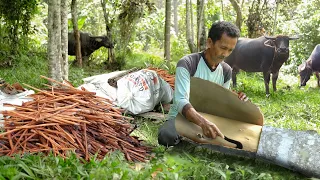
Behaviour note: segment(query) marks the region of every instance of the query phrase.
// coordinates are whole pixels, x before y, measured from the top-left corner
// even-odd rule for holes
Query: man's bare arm
[[[193,108],[191,104],[186,104],[183,108],[182,112],[183,116],[191,122],[192,122],[198,125],[202,128],[204,135],[210,138],[216,138],[216,136],[220,136],[220,137],[224,138],[224,136],[219,129],[215,124],[209,121],[202,116]]]

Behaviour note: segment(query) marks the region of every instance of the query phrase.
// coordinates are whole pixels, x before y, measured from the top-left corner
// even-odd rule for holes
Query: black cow
[[[320,44],[318,44],[314,49],[311,54],[309,58],[304,62],[300,65],[299,65],[298,69],[300,76],[300,86],[305,86],[306,84],[313,72],[315,72],[315,74],[317,78],[317,84],[319,88],[320,86],[320,80],[319,76],[320,68]]]
[[[245,38],[239,38],[235,48],[228,58],[226,58],[225,61],[227,63],[233,68],[232,76],[233,86],[236,87],[236,75],[240,69],[249,72],[263,72],[266,92],[266,95],[269,96],[269,90],[270,74],[272,73],[273,90],[276,91],[276,83],[278,76],[279,70],[283,63],[288,60],[289,54],[289,40],[298,39],[298,37],[291,37],[279,35],[275,37],[262,36],[258,38],[253,39]]]
[[[81,52],[82,56],[84,61],[87,61],[89,56],[96,50],[103,46],[107,48],[112,48],[115,46],[114,45],[107,36],[91,36],[90,34],[82,32],[80,32]],[[69,32],[68,35],[68,55],[76,55],[75,49],[76,45],[74,34],[73,32]]]

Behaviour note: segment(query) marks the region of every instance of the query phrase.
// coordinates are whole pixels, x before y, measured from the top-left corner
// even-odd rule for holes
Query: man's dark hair
[[[240,37],[240,32],[238,28],[238,27],[233,24],[229,22],[223,21],[219,21],[214,23],[213,23],[210,29],[208,34],[208,38],[211,38],[212,41],[215,42],[218,40],[220,40],[223,33],[226,33],[229,37],[238,38]]]

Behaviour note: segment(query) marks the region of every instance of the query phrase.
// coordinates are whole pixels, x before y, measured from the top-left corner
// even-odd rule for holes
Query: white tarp
[[[13,95],[9,95],[4,93],[1,91],[0,92],[0,126],[3,126],[3,113],[2,115],[1,111],[8,110],[12,110],[15,108],[9,107],[4,106],[4,103],[16,105],[20,105],[21,106],[23,102],[27,102],[33,100],[32,98],[28,97],[27,96],[31,94],[34,94],[34,91],[32,90],[27,90],[23,92],[18,94]]]

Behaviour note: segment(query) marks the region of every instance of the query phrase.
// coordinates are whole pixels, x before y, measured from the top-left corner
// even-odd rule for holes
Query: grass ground
[[[121,153],[117,152],[112,153],[102,161],[98,161],[93,157],[90,162],[85,162],[81,159],[78,159],[73,155],[66,159],[52,156],[36,155],[26,155],[22,157],[0,157],[0,179],[140,179],[245,179],[263,179],[268,180],[279,179],[310,179],[302,175],[281,167],[254,159],[226,155],[197,147],[184,143],[172,148],[165,148],[157,144],[157,131],[162,122],[157,122],[147,119],[136,119],[139,128],[133,133],[145,141],[146,144],[153,147],[152,159],[145,163],[127,163]],[[265,97],[265,93],[262,75],[258,73],[241,73],[238,77],[239,84],[237,90],[245,92],[250,98],[252,102],[259,106],[265,117],[265,124],[276,127],[300,130],[313,130],[320,132],[320,118],[319,109],[320,89],[316,87],[314,78],[313,77],[306,87],[302,89],[298,88],[298,78],[294,75],[281,75],[278,84],[278,91],[274,93],[268,98]],[[16,82],[29,84],[41,88],[44,80],[40,79],[38,75],[46,75],[47,62],[36,58],[32,60],[24,61],[9,69],[0,69],[0,77],[11,83]],[[102,68],[95,68],[91,67],[82,69],[78,68],[71,68],[70,73],[70,81],[77,86],[82,83],[82,78],[108,72]]]

